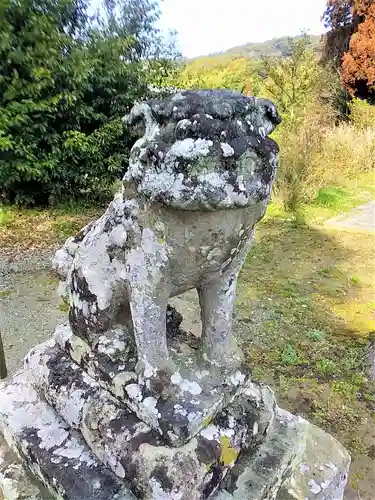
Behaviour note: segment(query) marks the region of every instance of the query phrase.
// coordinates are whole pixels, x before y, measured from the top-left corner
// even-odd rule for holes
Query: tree
[[[9,0],[1,0],[0,8],[0,185],[13,199],[22,190],[18,184],[22,181],[26,183],[24,195],[37,189],[38,184],[43,184],[53,169],[53,158],[50,153],[56,148],[56,135],[55,122],[61,127],[64,122],[62,115],[72,100],[72,85],[77,79],[73,78],[76,55],[74,37],[86,22],[84,7],[69,0],[62,3],[45,0],[40,3],[26,0],[17,1]]]
[[[353,95],[370,100],[374,99],[373,87],[374,81],[374,51],[375,7],[372,0],[329,0],[323,17],[326,26],[329,30],[325,38],[324,51],[324,60],[335,67],[340,69],[342,85]]]
[[[159,13],[157,3],[149,0],[107,0],[105,14],[93,20],[88,18],[83,0],[0,0],[0,196],[10,201],[46,203],[51,194],[57,197],[92,194],[100,188],[106,188],[125,171],[130,138],[124,134],[121,119],[129,110],[135,101],[149,95],[148,85],[153,79],[151,65],[167,63],[174,55],[172,44],[167,48],[163,38],[155,26]]]
[[[348,52],[344,55],[342,63],[342,80],[344,87],[348,90],[351,95],[368,100],[375,104],[375,4],[362,5],[361,14],[363,21],[358,25],[357,30],[351,38]]]
[[[253,79],[256,75],[256,70],[258,63],[242,56],[228,56],[222,57],[205,57],[190,61],[185,63],[173,83],[176,87],[183,88],[226,88],[241,92],[249,92],[249,88],[253,89]]]
[[[262,63],[261,72],[264,76],[264,80],[262,86],[270,98],[273,99],[280,110],[284,115],[294,117],[296,111],[304,107],[308,101],[313,96],[318,80],[317,75],[319,71],[318,63],[317,59],[312,51],[308,49],[310,42],[308,37],[306,36],[297,40],[289,39],[290,56],[286,57],[280,57],[262,56]]]

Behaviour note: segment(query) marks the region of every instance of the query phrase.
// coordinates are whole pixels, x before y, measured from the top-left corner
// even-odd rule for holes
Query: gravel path
[[[62,320],[67,314],[60,311],[58,306],[60,301],[56,291],[58,281],[53,275],[50,269],[50,258],[52,250],[37,254],[35,251],[12,257],[0,252],[0,330],[3,340],[9,376],[21,365],[23,358],[32,347],[50,337],[57,322]]]

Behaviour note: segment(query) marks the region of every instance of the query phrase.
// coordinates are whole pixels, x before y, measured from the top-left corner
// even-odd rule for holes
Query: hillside
[[[205,55],[194,59],[200,59],[205,57],[216,58],[232,58],[235,56],[246,57],[252,59],[258,59],[261,55],[278,56],[285,56],[289,55],[288,39],[291,38],[297,40],[304,35],[300,35],[295,37],[286,37],[275,38],[271,40],[260,43],[248,43],[244,45],[234,47],[222,52]],[[311,48],[318,48],[320,43],[321,35],[310,36],[311,42]]]

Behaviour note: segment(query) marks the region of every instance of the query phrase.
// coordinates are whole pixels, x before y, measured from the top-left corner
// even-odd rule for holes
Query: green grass
[[[239,279],[236,325],[247,361],[252,368],[254,377],[267,382],[276,390],[280,404],[293,412],[301,415],[333,434],[348,448],[354,457],[353,478],[361,467],[371,468],[371,459],[368,454],[369,446],[375,445],[375,383],[369,382],[367,374],[367,347],[371,332],[375,331],[374,268],[375,251],[372,238],[366,233],[350,233],[330,230],[321,224],[316,224],[317,211],[321,215],[320,208],[313,204],[306,213],[311,217],[299,222],[275,203],[270,206],[266,219],[259,227],[256,244],[251,251],[243,268]],[[328,203],[325,214],[326,219],[343,206],[343,198],[340,194],[338,202],[335,192],[330,194],[336,201]],[[365,484],[357,479],[352,481],[360,494]]]
[[[71,220],[73,219],[68,220],[63,216],[58,216],[53,223],[52,228],[57,237],[61,240],[63,240],[77,233],[81,229],[80,220]]]
[[[6,207],[1,207],[0,205],[0,226],[7,227],[11,224],[13,217],[14,219],[14,215],[13,211]]]
[[[104,211],[105,207],[101,206],[91,207],[93,206],[82,204],[67,204],[51,209],[24,209],[14,206],[0,207],[0,247],[25,249],[32,248],[39,248],[55,246],[62,243],[68,237],[73,235],[89,222],[96,219]]]
[[[350,192],[342,188],[334,186],[328,186],[328,187],[320,189],[316,197],[315,202],[316,206],[321,206],[331,208],[335,210],[344,210],[351,205],[351,197]]]

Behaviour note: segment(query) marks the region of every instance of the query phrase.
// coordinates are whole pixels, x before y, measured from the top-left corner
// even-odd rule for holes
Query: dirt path
[[[66,313],[62,313],[59,309],[59,299],[56,292],[57,281],[50,271],[50,259],[53,250],[39,254],[34,251],[25,253],[14,258],[0,253],[0,330],[2,334],[9,376],[21,365],[23,358],[32,347],[50,337],[57,322],[63,319]]]
[[[326,221],[325,225],[333,228],[342,229],[349,229],[369,231],[375,231],[375,201],[371,201],[354,209],[348,213],[342,214],[334,218],[330,219]]]

